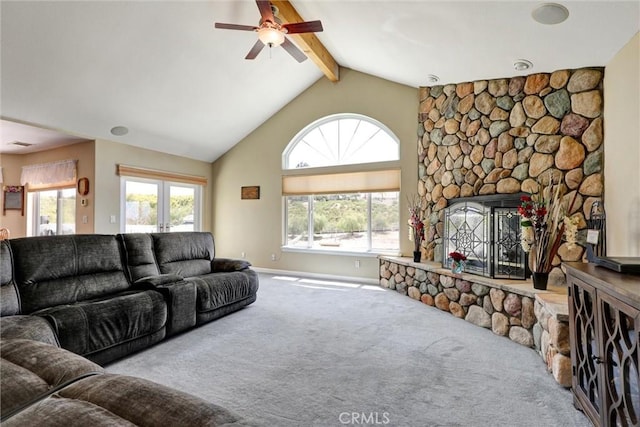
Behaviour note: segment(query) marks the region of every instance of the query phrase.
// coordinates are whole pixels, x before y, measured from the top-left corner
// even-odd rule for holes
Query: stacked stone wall
[[[456,277],[453,273],[438,273],[410,265],[405,265],[381,258],[379,267],[380,271],[380,286],[393,290],[481,327],[489,329],[495,334],[508,338],[517,343],[537,350],[547,364],[548,368],[558,383],[565,387],[571,386],[571,368],[567,319],[560,319],[554,316],[532,297]]]
[[[538,301],[535,301],[534,309],[537,321],[533,331],[535,343],[540,355],[547,365],[547,369],[553,376],[558,383],[565,387],[571,387],[572,378],[570,352],[569,326],[568,317],[564,316],[563,317],[555,316],[542,304]]]
[[[571,215],[579,216],[579,228],[584,229],[592,204],[603,196],[603,68],[586,68],[577,70],[567,70],[508,78],[420,88],[418,137],[419,169],[418,193],[424,199],[425,213],[431,224],[423,250],[426,260],[441,262],[443,257],[444,208],[457,198],[491,194],[538,193],[550,180],[563,186],[568,201],[577,196]],[[551,283],[564,283],[564,275],[559,267],[561,261],[576,261],[581,259],[584,249],[563,244],[554,263],[555,268],[550,277]]]

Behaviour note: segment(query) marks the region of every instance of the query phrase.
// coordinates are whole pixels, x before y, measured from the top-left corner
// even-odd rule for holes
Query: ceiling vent
[[[24,147],[28,147],[34,145],[34,144],[19,141],[15,141],[11,143],[10,144],[10,145],[14,145]]]

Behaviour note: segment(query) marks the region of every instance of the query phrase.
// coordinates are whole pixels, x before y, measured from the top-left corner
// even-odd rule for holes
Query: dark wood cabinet
[[[595,426],[640,426],[640,276],[619,274],[591,264],[575,263],[565,263],[569,299],[571,357],[573,378],[572,389],[576,406],[584,411]]]

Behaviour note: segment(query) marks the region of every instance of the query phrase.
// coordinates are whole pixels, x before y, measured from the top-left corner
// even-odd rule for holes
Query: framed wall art
[[[245,186],[241,187],[241,199],[260,199],[260,187],[258,186]]]
[[[3,215],[6,215],[6,210],[20,210],[22,215],[24,215],[24,186],[3,186]]]

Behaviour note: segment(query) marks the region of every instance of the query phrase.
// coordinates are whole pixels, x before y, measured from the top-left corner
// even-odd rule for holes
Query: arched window
[[[381,162],[399,160],[399,140],[385,125],[369,117],[356,114],[337,114],[322,118],[312,123],[299,132],[292,140],[283,153],[283,169],[293,169],[305,167],[320,167]]]
[[[400,178],[399,155],[399,139],[384,125],[371,117],[355,114],[336,114],[319,119],[302,129],[291,141],[283,153],[283,194],[285,201],[285,228],[284,247],[297,249],[348,252],[396,253],[399,249],[399,194]]]

